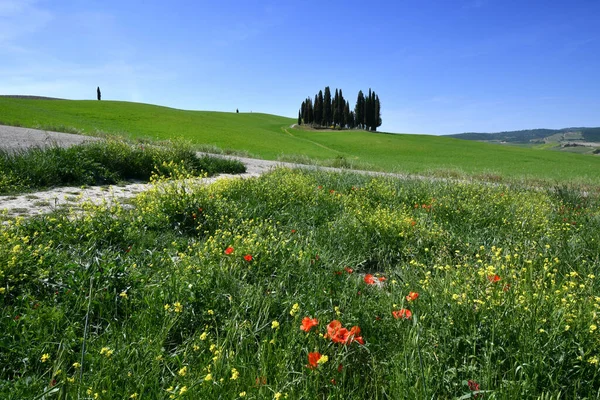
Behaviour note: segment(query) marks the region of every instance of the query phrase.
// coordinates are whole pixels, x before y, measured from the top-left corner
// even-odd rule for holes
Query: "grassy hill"
[[[248,152],[253,155],[267,159],[295,159],[300,156],[318,160],[337,160],[340,164],[355,163],[386,171],[446,175],[481,175],[498,179],[502,177],[599,184],[600,157],[555,152],[510,146],[504,147],[446,137],[400,134],[373,133],[362,131],[307,130],[290,128],[294,119],[259,113],[232,113],[180,110],[145,104],[110,101],[33,100],[29,99],[0,98],[0,123],[50,129],[76,128],[87,133],[98,131],[120,134],[134,138],[162,139],[183,137],[197,144],[212,145],[222,148]]]

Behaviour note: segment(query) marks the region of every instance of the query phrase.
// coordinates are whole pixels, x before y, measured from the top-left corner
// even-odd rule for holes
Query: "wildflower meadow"
[[[81,213],[62,211],[29,219],[8,220],[0,228],[0,399],[550,399],[599,398],[600,394],[600,235],[600,201],[567,187],[542,188],[374,177],[348,173],[278,169],[258,178],[221,180],[207,186],[199,183],[155,178],[152,189],[138,196],[130,205],[84,205]]]

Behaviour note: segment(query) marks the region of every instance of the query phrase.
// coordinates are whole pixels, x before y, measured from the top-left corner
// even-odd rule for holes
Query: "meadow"
[[[491,181],[520,181],[588,185],[595,191],[600,185],[600,156],[569,154],[549,150],[497,145],[436,136],[376,133],[361,131],[310,130],[291,128],[294,119],[259,113],[233,113],[180,110],[146,104],[110,101],[39,100],[4,98],[0,97],[0,123],[76,133],[97,134],[102,133],[119,134],[131,139],[163,140],[181,138],[190,141],[203,150],[234,152],[271,160],[280,160],[392,172],[460,178],[473,178]]]
[[[0,299],[2,306],[0,353],[0,397],[7,399],[37,398],[128,399],[475,399],[600,398],[599,265],[600,202],[562,185],[554,190],[533,190],[528,187],[367,177],[355,174],[279,169],[258,178],[221,180],[209,186],[155,177],[153,187],[126,206],[84,206],[85,212],[74,215],[60,213],[10,222],[0,226]],[[176,166],[172,175],[187,177],[184,166]]]

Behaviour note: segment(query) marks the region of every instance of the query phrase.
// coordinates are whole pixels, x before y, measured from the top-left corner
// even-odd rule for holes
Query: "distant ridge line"
[[[42,96],[28,95],[0,95],[0,97],[8,98],[23,99],[46,100],[65,100],[67,99]]]

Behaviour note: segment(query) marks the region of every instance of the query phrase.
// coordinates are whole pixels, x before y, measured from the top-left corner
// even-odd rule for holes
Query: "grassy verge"
[[[133,208],[88,206],[87,212],[73,216],[54,214],[0,226],[0,333],[0,398],[33,398],[47,393],[62,398],[159,398],[249,399],[486,398],[504,399],[597,398],[600,385],[600,333],[598,328],[600,247],[600,203],[567,188],[543,191],[475,184],[400,180],[282,169],[253,180],[221,180],[210,186],[162,182],[136,199]]]
[[[160,145],[132,144],[113,139],[69,148],[52,147],[48,148],[36,148],[19,152],[0,152],[0,194],[13,194],[19,192],[37,190],[55,186],[69,186],[113,184],[125,180],[137,180],[148,181],[152,173],[169,174],[175,162],[195,176],[205,173],[212,175],[216,173],[239,173],[245,171],[245,167],[240,162],[204,156],[199,158],[189,145],[178,142],[163,143]]]

